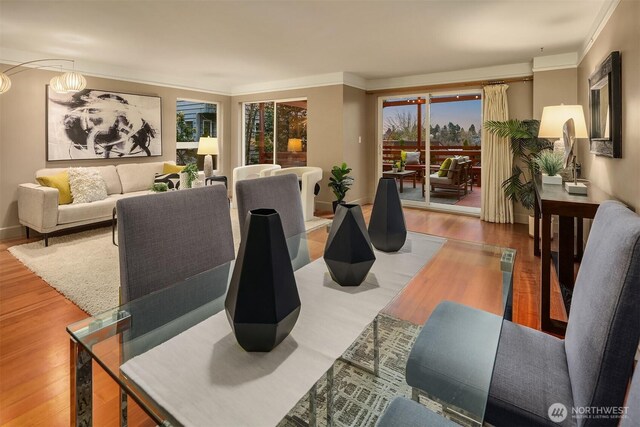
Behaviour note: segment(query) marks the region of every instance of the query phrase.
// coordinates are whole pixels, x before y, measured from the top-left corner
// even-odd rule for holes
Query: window
[[[307,162],[307,100],[291,100],[289,101],[277,101],[245,103],[243,107],[244,123],[244,139],[243,144],[245,165],[258,164],[280,164],[283,168],[297,166],[306,166]]]
[[[218,105],[215,103],[210,103],[202,101],[182,100],[178,98],[176,106],[176,133],[177,139],[176,164],[183,165],[196,162],[202,170],[204,158],[197,155],[198,143],[200,137],[206,136],[217,137],[218,133],[217,121]]]

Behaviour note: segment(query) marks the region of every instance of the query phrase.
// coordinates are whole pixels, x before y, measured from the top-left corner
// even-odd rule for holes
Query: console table
[[[593,218],[601,202],[612,199],[608,194],[592,184],[588,184],[588,195],[571,195],[564,189],[564,185],[556,185],[542,184],[539,176],[534,179],[536,198],[534,213],[535,217],[534,230],[534,256],[541,256],[541,330],[564,335],[567,323],[550,317],[551,273],[551,215],[559,215],[559,238],[556,269],[559,283],[568,289],[573,291],[574,279],[574,258],[581,259],[583,251],[583,218]],[[542,218],[542,230],[540,230],[540,218]],[[577,221],[576,233],[574,233],[574,225]],[[543,239],[540,244],[540,235]],[[574,239],[576,244],[574,249]]]

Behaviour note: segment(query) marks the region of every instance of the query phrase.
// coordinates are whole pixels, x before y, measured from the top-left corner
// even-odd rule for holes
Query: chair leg
[[[27,226],[25,226],[26,236],[27,239],[30,238],[30,228]]]
[[[45,247],[48,247],[49,245],[49,238],[48,233],[45,233],[44,236]]]
[[[419,402],[419,391],[417,388],[413,387],[412,388],[412,397],[411,395],[413,401]]]

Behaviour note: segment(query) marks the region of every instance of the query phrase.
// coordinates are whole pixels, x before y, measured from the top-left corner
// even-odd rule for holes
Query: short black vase
[[[280,217],[274,209],[255,209],[248,213],[239,250],[225,302],[226,314],[238,342],[243,349],[254,352],[269,352],[288,336],[297,321],[301,305],[292,266]]]
[[[402,248],[406,240],[407,233],[404,216],[400,199],[396,184],[394,178],[381,178],[379,181],[373,206],[368,229],[369,237],[374,247],[379,250],[386,252],[395,252]]]
[[[333,280],[343,286],[358,286],[363,282],[376,259],[370,242],[361,208],[358,204],[339,204],[325,245],[324,259]]]

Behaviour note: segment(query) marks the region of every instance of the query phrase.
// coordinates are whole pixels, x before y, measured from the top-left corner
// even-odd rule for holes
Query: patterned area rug
[[[374,426],[380,416],[392,400],[398,396],[411,397],[411,388],[406,384],[405,377],[406,361],[413,344],[421,330],[420,326],[384,315],[379,315],[379,345],[380,353],[379,376],[374,375],[343,361],[337,361],[334,366],[333,407],[333,426]],[[369,326],[343,355],[345,359],[373,369],[373,330]],[[306,394],[280,423],[277,427],[293,427],[308,426],[309,416],[309,394]],[[317,400],[317,426],[326,426],[327,396],[326,375],[318,381]],[[442,406],[435,402],[422,398],[421,402],[434,412],[442,414]]]

